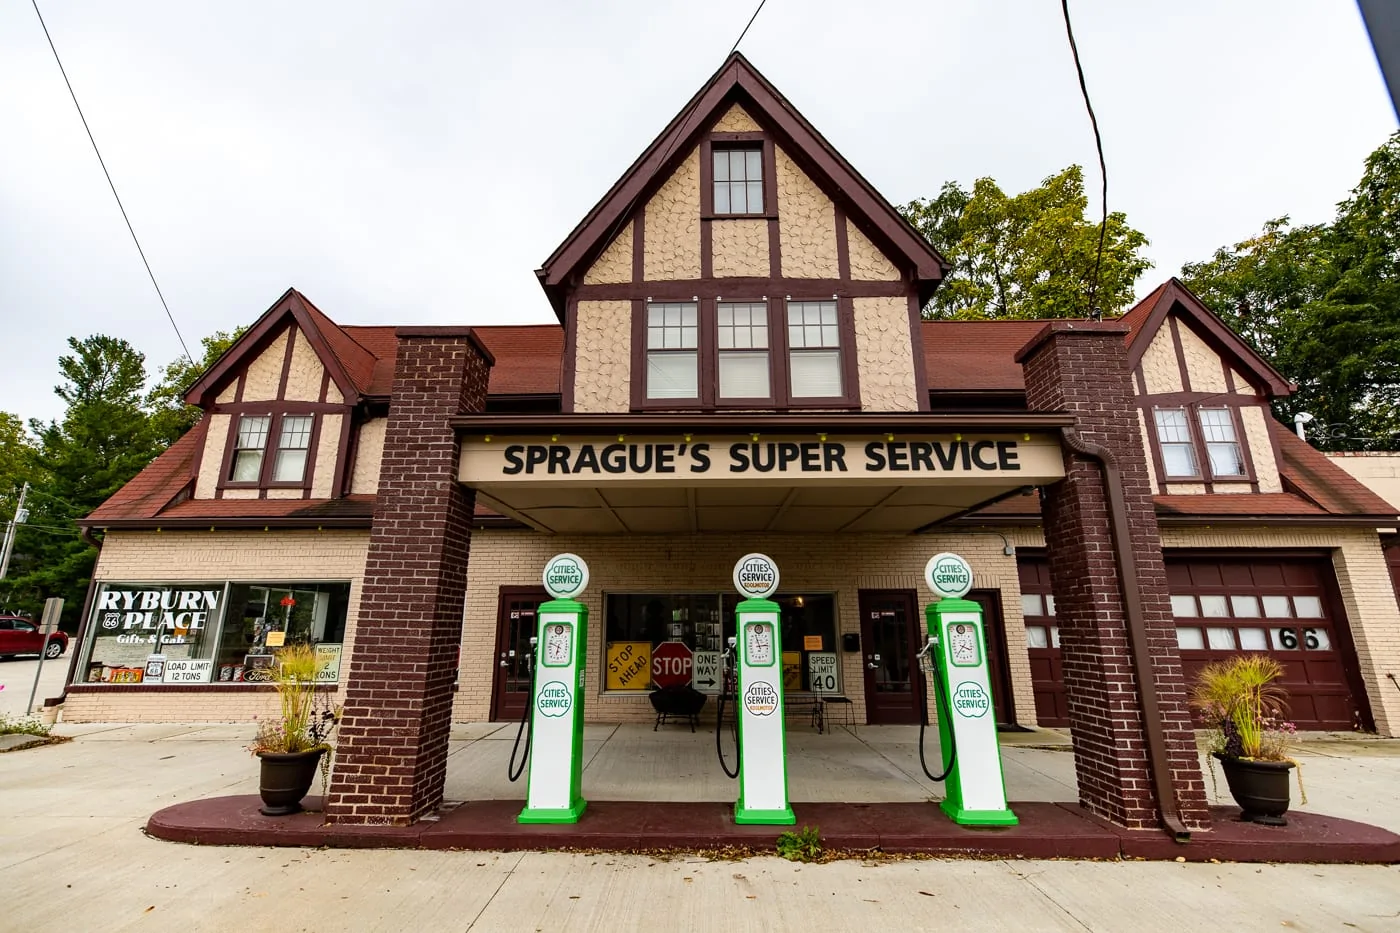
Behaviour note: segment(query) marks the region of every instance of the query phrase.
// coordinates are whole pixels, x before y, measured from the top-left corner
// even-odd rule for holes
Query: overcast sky
[[[553,317],[532,272],[720,63],[754,8],[754,0],[514,3],[123,0],[45,0],[40,7],[174,315],[193,350],[202,335],[253,321],[291,284],[341,323],[546,323]],[[1396,122],[1358,12],[1352,1],[1073,0],[1076,34],[1106,147],[1111,205],[1147,234],[1153,267],[1138,284],[1139,293],[1283,213],[1303,222],[1326,221]],[[1009,192],[1021,191],[1071,163],[1083,163],[1097,193],[1092,139],[1055,0],[770,0],[740,48],[834,145],[894,203],[933,194],[944,180],[992,176]],[[178,344],[139,261],[28,0],[5,0],[0,15],[0,408],[26,417],[55,418],[63,407],[51,391],[66,338],[101,332],[124,337],[146,353],[151,372],[179,355]]]

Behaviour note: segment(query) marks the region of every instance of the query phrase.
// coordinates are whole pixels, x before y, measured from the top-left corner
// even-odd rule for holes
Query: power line
[[[1061,0],[1064,21],[1082,95],[1091,123],[1096,145],[1102,182],[1102,216],[1093,274],[1090,286],[1088,305],[1088,317],[1097,320],[1102,316],[1096,311],[1095,303],[1105,239],[1108,212],[1107,207],[1107,186],[1106,167],[1101,136],[1095,114],[1093,110],[1070,19],[1068,0]]]
[[[160,288],[122,202],[74,91],[39,8],[37,0],[31,0],[32,4],[81,120],[131,236],[157,294],[185,355],[186,359],[193,363],[192,357]]]

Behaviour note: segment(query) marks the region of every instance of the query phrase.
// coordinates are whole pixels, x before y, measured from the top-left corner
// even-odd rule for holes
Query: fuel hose
[[[531,707],[534,701],[535,687],[535,671],[533,655],[526,657],[530,670],[530,682],[529,697],[521,717],[508,766],[508,778],[511,783],[516,782],[522,774],[529,757],[532,736]],[[516,760],[523,734],[525,739],[524,752],[520,757],[518,767]]]
[[[928,715],[926,705],[921,708],[919,739],[919,756],[921,766],[925,774],[931,781],[942,782],[950,775],[956,763],[957,749],[956,734],[952,726],[952,711],[942,684],[942,680],[935,671],[933,678],[935,701],[939,709],[943,710],[949,725],[947,738],[951,749],[948,763],[942,774],[934,775],[927,765],[925,753],[925,738],[928,721]],[[917,666],[926,688],[929,681],[922,658]]]

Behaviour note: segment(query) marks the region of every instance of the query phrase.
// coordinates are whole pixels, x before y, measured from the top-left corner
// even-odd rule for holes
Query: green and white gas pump
[[[746,598],[736,606],[736,637],[729,650],[737,655],[736,702],[737,708],[740,791],[734,810],[736,824],[792,825],[797,821],[788,800],[786,764],[780,605],[768,599],[778,589],[779,573],[775,563],[767,556],[754,553],[739,559],[732,576],[738,593]]]
[[[1019,821],[1007,805],[988,667],[982,611],[978,604],[963,598],[972,587],[972,571],[967,562],[956,554],[941,553],[928,560],[924,576],[936,599],[926,607],[927,641],[919,657],[921,668],[931,674],[935,687],[940,741],[944,771],[940,777],[924,772],[934,780],[946,780],[946,796],[940,807],[953,821],[963,825],[1015,825]],[[923,762],[923,731],[921,727],[920,757]]]
[[[517,818],[519,823],[577,823],[588,804],[581,796],[583,732],[583,660],[587,642],[587,608],[576,599],[588,585],[589,575],[586,563],[576,555],[565,553],[552,558],[544,568],[543,583],[553,599],[538,606],[536,637],[533,641],[534,659],[526,755],[530,760],[527,803]]]

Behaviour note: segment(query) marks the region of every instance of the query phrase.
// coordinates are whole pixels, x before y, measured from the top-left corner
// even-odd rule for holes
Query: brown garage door
[[[1273,558],[1261,555],[1236,559],[1167,556],[1167,573],[1183,667],[1188,684],[1205,664],[1243,652],[1267,653],[1285,666],[1284,684],[1290,695],[1290,717],[1300,729],[1344,730],[1370,727],[1349,632],[1329,586],[1332,570],[1327,558]]]

